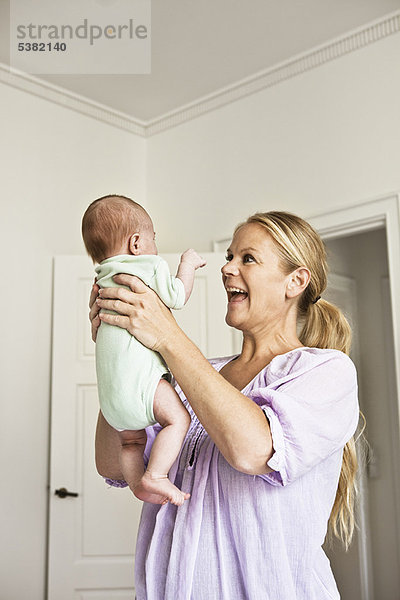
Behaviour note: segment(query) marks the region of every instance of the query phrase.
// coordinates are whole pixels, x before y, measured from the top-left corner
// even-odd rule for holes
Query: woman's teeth
[[[233,287],[227,287],[226,289],[228,293],[228,299],[229,301],[235,299],[239,300],[243,300],[249,295],[245,291],[239,288]]]

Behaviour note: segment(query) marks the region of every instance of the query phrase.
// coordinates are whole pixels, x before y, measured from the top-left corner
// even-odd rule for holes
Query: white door
[[[62,256],[55,259],[54,282],[51,438],[49,557],[48,600],[89,600],[132,599],[134,595],[133,567],[136,533],[142,504],[126,489],[108,488],[96,472],[94,462],[94,436],[98,409],[94,357],[94,345],[90,337],[88,318],[88,300],[93,279],[93,268],[88,258],[79,256]],[[225,324],[226,296],[221,281],[220,267],[224,264],[224,256],[221,252],[204,255],[208,263],[206,267],[197,271],[193,294],[184,309],[174,313],[181,326],[207,357],[232,354],[232,330]],[[175,274],[179,255],[166,255],[171,271]],[[54,492],[63,488],[78,495],[62,497]]]

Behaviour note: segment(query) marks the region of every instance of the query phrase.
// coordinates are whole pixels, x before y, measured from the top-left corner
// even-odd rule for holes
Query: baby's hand
[[[196,270],[197,269],[203,267],[207,264],[205,259],[204,259],[193,249],[188,249],[182,254],[181,259],[181,264],[184,263],[188,264]]]

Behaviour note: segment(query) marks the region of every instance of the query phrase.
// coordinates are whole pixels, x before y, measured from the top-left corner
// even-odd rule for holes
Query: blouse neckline
[[[306,350],[331,351],[333,349],[324,349],[313,347],[304,346],[300,346],[281,354],[274,356],[268,364],[256,374],[240,392],[243,393],[251,386],[260,375],[266,371],[269,371],[273,363],[276,362],[276,359],[282,358],[296,352],[300,352]],[[241,355],[239,354],[230,356],[220,359],[216,359],[217,363],[214,367],[218,372],[225,366],[229,363],[237,359]]]

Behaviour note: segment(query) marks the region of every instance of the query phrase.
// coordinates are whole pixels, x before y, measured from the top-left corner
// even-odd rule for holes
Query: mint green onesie
[[[119,430],[139,430],[155,423],[153,408],[153,401],[156,388],[161,378],[168,373],[168,369],[161,356],[143,345],[125,329],[102,322],[97,334],[96,345],[96,364],[99,400],[102,414],[111,426]],[[178,309],[183,307],[185,300],[185,291],[183,283],[180,279],[171,276],[167,262],[157,255],[117,255],[104,260],[96,269],[98,286],[103,287],[119,287],[112,279],[113,275],[125,273],[137,276],[157,293],[160,298],[169,308]]]

